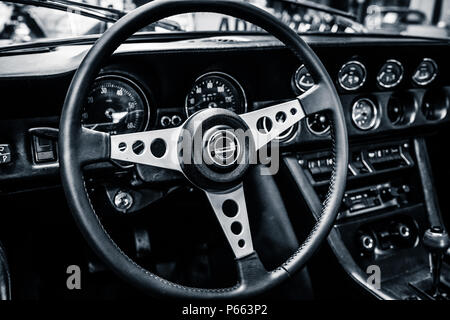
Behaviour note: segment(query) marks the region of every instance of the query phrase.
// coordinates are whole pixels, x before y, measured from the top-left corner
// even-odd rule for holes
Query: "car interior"
[[[447,147],[450,127],[450,38],[366,33],[298,33],[270,13],[246,1],[158,0],[149,2],[123,16],[101,34],[0,46],[0,300],[130,300],[154,298],[182,299],[365,300],[449,300],[450,289],[450,259],[448,183],[450,175]],[[225,31],[183,32],[137,32],[150,24],[182,14],[200,11],[221,14],[244,20],[264,30],[239,32]],[[81,274],[79,286],[70,286],[73,267]],[[251,133],[242,141],[236,131]]]

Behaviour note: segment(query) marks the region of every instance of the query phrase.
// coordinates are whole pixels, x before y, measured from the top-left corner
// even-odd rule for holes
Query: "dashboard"
[[[291,99],[310,89],[315,83],[308,71],[294,55],[271,37],[262,35],[219,41],[209,38],[177,40],[168,43],[134,42],[123,44],[104,66],[94,82],[86,99],[81,121],[85,127],[114,134],[134,132],[179,126],[192,114],[204,108],[226,108],[238,113],[255,110]],[[350,140],[356,139],[370,141],[375,138],[394,134],[404,136],[433,130],[450,120],[450,79],[445,72],[449,67],[448,55],[450,48],[446,42],[426,40],[345,37],[345,41],[339,37],[310,36],[305,38],[321,59],[335,84],[343,105]],[[58,120],[67,90],[74,72],[89,48],[88,44],[64,45],[48,50],[0,54],[0,65],[5,66],[0,73],[0,90],[3,98],[0,130],[1,144],[9,145],[12,162],[0,166],[1,180],[21,181],[33,177],[57,176],[57,147],[53,145],[51,157],[41,162],[35,152],[41,147],[35,145],[34,129],[43,127],[58,128]],[[282,147],[291,148],[305,144],[314,146],[330,140],[328,114],[314,114],[279,136]]]
[[[365,56],[355,54],[336,65],[336,72],[330,72],[345,104],[347,111],[350,132],[357,135],[385,129],[397,129],[437,123],[447,119],[449,106],[449,87],[444,78],[442,73],[447,64],[443,62],[435,62],[441,57],[418,53],[416,59],[406,61],[400,58],[393,52],[392,56],[374,61]],[[156,103],[155,88],[144,79],[139,80],[139,74],[128,73],[124,67],[114,67],[104,70],[102,75],[97,78],[87,98],[83,119],[85,127],[115,134],[137,132],[154,128],[164,128],[178,126],[187,118],[198,111],[207,108],[224,108],[240,114],[282,100],[272,92],[273,100],[260,100],[252,94],[249,75],[240,75],[229,66],[217,65],[204,66],[205,72],[191,77],[182,90],[172,93],[178,98],[177,105],[168,112]],[[303,64],[296,68],[277,75],[282,83],[288,84],[283,90],[286,97],[303,94],[314,85],[314,80]],[[327,114],[316,114],[307,118],[304,125],[313,137],[328,136],[330,126]],[[295,139],[300,129],[297,125],[281,135],[278,139],[283,143],[289,143]],[[277,90],[276,85],[267,73],[267,90]],[[183,80],[178,75],[169,80],[172,84]],[[156,117],[152,123],[152,116]]]
[[[367,274],[363,273],[369,265],[383,265],[392,284],[383,283],[383,288],[392,288],[393,292],[406,284],[403,268],[429,270],[422,260],[418,238],[428,226],[427,214],[433,218],[433,191],[424,139],[450,123],[450,78],[447,73],[450,68],[450,44],[446,41],[374,36],[320,36],[304,36],[322,61],[334,83],[342,103],[350,143],[347,188],[337,222],[329,237],[331,247],[352,277],[359,272],[364,287]],[[105,64],[91,85],[81,116],[84,127],[114,134],[135,132],[180,126],[192,114],[206,108],[225,108],[238,113],[244,113],[287,101],[311,89],[315,81],[299,59],[269,35],[253,35],[215,39],[209,36],[193,38],[173,39],[167,42],[156,41],[150,36],[124,43]],[[10,52],[0,52],[0,196],[58,186],[59,178],[57,141],[59,118],[72,77],[92,43],[51,44]],[[279,137],[283,159],[283,167],[296,174],[291,176],[312,213],[326,198],[333,162],[329,146],[331,141],[329,114],[319,113],[307,117]],[[136,191],[141,183],[158,181],[163,188],[180,178],[151,167],[136,165],[136,171],[119,162],[97,164],[85,171],[87,186],[100,202],[121,213],[115,201],[117,195],[134,195],[136,211],[146,207],[153,197]],[[279,187],[291,188],[290,181],[283,181]],[[300,210],[297,197],[293,206],[296,213]]]

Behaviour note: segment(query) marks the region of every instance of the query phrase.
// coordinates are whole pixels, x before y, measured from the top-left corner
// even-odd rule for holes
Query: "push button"
[[[11,162],[11,152],[10,145],[6,144],[0,144],[0,165],[3,164],[7,164]]]

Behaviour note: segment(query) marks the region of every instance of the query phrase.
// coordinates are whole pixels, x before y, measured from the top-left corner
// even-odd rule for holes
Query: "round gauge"
[[[426,119],[432,121],[436,121],[444,119],[447,115],[450,108],[450,97],[446,91],[442,89],[437,90],[430,90],[426,92],[423,98],[422,103],[422,112]]]
[[[321,112],[322,113],[317,113],[310,116],[306,118],[307,126],[311,132],[317,135],[323,135],[329,132],[330,128],[330,122],[327,115],[325,113]]]
[[[132,81],[124,77],[115,75],[106,75],[96,79],[88,95],[82,116],[82,122],[84,127],[98,131],[107,132],[113,135],[137,132],[145,130],[148,124],[149,118],[149,105],[143,91]]]
[[[297,70],[295,74],[294,75],[294,83],[297,89],[301,91],[301,92],[305,92],[308,90],[315,84],[313,78],[304,65],[301,65]]]
[[[413,122],[415,119],[417,111],[417,106],[416,101],[414,96],[408,92],[402,92],[400,93],[395,93],[389,98],[387,106],[387,116],[391,123],[396,126],[407,125]]]
[[[380,86],[384,88],[392,88],[398,85],[401,81],[403,77],[404,71],[402,64],[398,61],[392,59],[387,61],[382,67],[379,72],[377,76],[377,81]]]
[[[197,79],[186,98],[185,107],[186,113],[188,117],[200,110],[208,108],[224,108],[239,114],[246,112],[247,104],[245,94],[240,84],[231,76],[220,72],[212,72],[204,75]]]
[[[365,66],[361,63],[357,61],[350,61],[343,65],[338,74],[338,81],[340,85],[343,89],[351,91],[356,90],[362,87],[366,81],[367,73]]]
[[[436,77],[438,72],[438,68],[436,62],[433,60],[429,58],[424,58],[417,68],[412,78],[414,82],[418,85],[423,86],[427,85],[433,81]]]
[[[372,100],[366,98],[362,98],[355,102],[352,108],[352,118],[353,122],[359,129],[364,130],[369,130],[375,127],[377,123],[378,119],[378,110]]]

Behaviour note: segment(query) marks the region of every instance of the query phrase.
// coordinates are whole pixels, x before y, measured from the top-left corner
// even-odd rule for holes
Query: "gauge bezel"
[[[386,108],[386,118],[388,119],[392,126],[401,128],[402,127],[407,127],[413,124],[417,117],[419,106],[418,102],[415,96],[409,91],[403,92],[395,92],[391,95],[387,101]],[[404,108],[405,106],[403,117],[404,115],[404,122],[394,122],[390,119],[389,114],[390,103],[394,98],[398,99],[404,102]]]
[[[404,69],[403,65],[400,61],[393,59],[389,59],[385,61],[385,62],[379,70],[377,76],[377,84],[383,88],[388,89],[393,88],[399,85],[403,79],[404,77]],[[388,63],[392,63],[396,64],[400,67],[401,71],[400,77],[399,78],[395,83],[389,85],[383,84],[380,78],[381,76],[380,74],[383,69]]]
[[[349,91],[354,91],[360,89],[365,83],[367,79],[367,70],[364,64],[356,60],[351,60],[342,65],[338,73],[338,82],[342,89]],[[362,81],[357,87],[351,88],[344,85],[341,78],[341,73],[345,67],[346,67],[351,64],[355,64],[359,66],[363,69],[364,73],[364,76]]]
[[[433,82],[437,76],[439,71],[439,69],[437,63],[431,58],[423,58],[416,68],[414,73],[411,78],[414,83],[419,86],[425,86]],[[435,67],[435,71],[431,79],[421,83],[417,80],[416,80],[415,76],[416,72],[422,63],[424,63],[425,62],[430,62]]]
[[[203,74],[196,78],[192,85],[191,86],[189,91],[186,95],[185,100],[185,114],[188,119],[190,116],[188,110],[188,99],[189,95],[196,83],[197,83],[204,78],[215,75],[232,81],[230,82],[234,85],[235,85],[242,95],[243,100],[244,104],[244,113],[247,113],[248,109],[248,104],[246,94],[241,84],[234,77],[227,73],[219,71],[212,71]]]
[[[146,109],[146,117],[147,119],[145,124],[142,129],[134,132],[141,132],[146,131],[149,127],[151,115],[151,110],[149,101],[147,96],[144,90],[135,80],[131,79],[127,76],[121,74],[111,73],[105,73],[95,78],[91,86],[91,91],[94,85],[94,84],[100,81],[108,80],[109,79],[122,81],[133,87],[139,95],[143,98],[144,106]]]
[[[353,124],[360,130],[365,131],[367,131],[372,130],[376,128],[380,122],[381,118],[381,115],[377,105],[372,99],[368,98],[359,98],[353,103],[351,111],[351,116]],[[362,101],[365,101],[369,103],[373,108],[374,112],[374,117],[370,123],[370,125],[368,128],[364,128],[357,124],[355,117],[354,111],[355,107]]]
[[[285,144],[290,142],[295,139],[299,131],[300,125],[301,124],[297,123],[287,129],[285,134],[283,130],[283,132],[278,136],[275,139],[277,142]],[[271,130],[267,130],[267,121],[265,121],[266,117],[262,123],[263,130],[264,129],[267,133]]]
[[[313,134],[318,136],[322,136],[327,135],[330,131],[331,128],[330,123],[325,130],[321,131],[320,132],[313,129],[312,128],[310,122],[310,117],[306,117],[306,122],[308,130]]]
[[[302,93],[306,92],[308,90],[304,90],[303,88],[301,88],[297,81],[297,76],[302,69],[306,69],[306,67],[303,63],[296,71],[293,76],[293,80],[292,80],[296,89],[300,91]],[[314,83],[312,87],[311,85],[311,89],[314,85]],[[309,73],[308,69],[307,72]],[[308,91],[310,89],[309,87]]]

